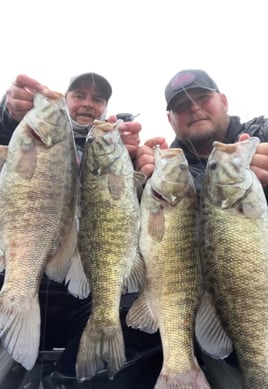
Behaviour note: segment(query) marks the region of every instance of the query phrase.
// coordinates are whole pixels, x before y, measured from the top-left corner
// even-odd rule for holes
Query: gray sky
[[[3,94],[18,74],[27,74],[57,91],[64,92],[71,77],[82,72],[95,71],[106,77],[113,86],[113,95],[110,101],[108,114],[123,112],[141,113],[138,119],[143,127],[141,135],[142,141],[155,136],[165,136],[169,142],[173,140],[173,133],[167,120],[165,111],[164,88],[169,80],[177,71],[187,68],[203,68],[216,80],[220,90],[228,96],[230,114],[235,114],[246,120],[258,115],[268,115],[268,96],[267,13],[265,0],[224,1],[218,0],[157,0],[153,2],[148,0],[45,0],[9,0],[1,3],[1,60],[0,93]]]

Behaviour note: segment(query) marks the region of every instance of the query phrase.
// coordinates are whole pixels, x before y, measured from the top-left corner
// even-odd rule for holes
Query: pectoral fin
[[[161,241],[162,240],[165,233],[165,223],[164,212],[162,208],[159,208],[156,212],[151,212],[149,217],[148,224],[148,231],[150,235],[153,239],[157,241]]]
[[[46,267],[46,274],[50,280],[60,283],[64,281],[68,286],[68,291],[76,297],[83,298],[89,297],[90,289],[89,284],[82,265],[80,256],[77,247],[77,221],[75,218],[70,228],[66,230],[65,235],[51,257],[50,257]]]
[[[136,292],[140,289],[144,282],[145,274],[145,266],[144,261],[140,253],[138,252],[137,251],[132,267],[131,267],[129,275],[125,278],[123,287],[124,291],[124,293],[132,293]]]
[[[142,331],[150,334],[155,333],[158,329],[158,324],[156,319],[151,309],[147,302],[146,296],[145,296],[144,291],[134,302],[130,308],[128,313],[126,317],[126,322],[128,326],[136,329],[140,329]]]
[[[206,354],[215,359],[223,359],[229,356],[233,350],[232,343],[230,339],[227,335],[222,325],[219,317],[208,293],[205,293],[202,298],[201,302],[196,318],[195,332],[197,341],[201,348]]]
[[[116,200],[120,199],[123,193],[125,185],[124,178],[123,176],[119,176],[112,174],[108,174],[108,184],[109,190],[113,199]]]
[[[21,145],[21,147],[19,151],[15,156],[17,158],[14,158],[15,168],[16,171],[22,178],[30,180],[33,176],[37,165],[37,152],[36,147],[34,142],[28,142],[26,143]]]

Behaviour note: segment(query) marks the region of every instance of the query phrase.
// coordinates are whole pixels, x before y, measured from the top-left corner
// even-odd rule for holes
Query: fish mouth
[[[171,196],[165,196],[161,193],[155,189],[153,188],[151,188],[151,193],[152,197],[161,202],[164,202],[168,204],[173,206],[174,205],[178,202],[179,197],[178,196],[174,196],[170,195]]]
[[[41,137],[37,134],[33,128],[29,127],[30,134],[34,137],[33,138],[44,144],[46,144],[42,141]]]
[[[166,199],[162,194],[155,190],[156,189],[151,188],[151,192],[152,196],[159,200],[166,201]]]

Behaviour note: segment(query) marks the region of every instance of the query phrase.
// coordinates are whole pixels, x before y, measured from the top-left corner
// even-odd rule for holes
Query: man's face
[[[107,105],[107,101],[105,99],[97,89],[89,83],[84,83],[79,87],[74,90],[70,91],[66,94],[66,101],[71,118],[79,124],[82,125],[87,125],[92,126],[94,119],[103,119],[106,109]]]
[[[168,114],[168,118],[178,138],[184,143],[188,141],[197,142],[203,141],[214,138],[216,139],[224,137],[229,123],[229,117],[227,112],[228,108],[228,103],[225,95],[216,92],[198,88],[180,93],[177,98],[172,107],[172,109]]]

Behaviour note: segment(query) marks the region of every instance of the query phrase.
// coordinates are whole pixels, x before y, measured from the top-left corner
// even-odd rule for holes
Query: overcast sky
[[[0,93],[3,94],[18,74],[23,73],[35,78],[52,89],[65,92],[70,78],[75,74],[91,71],[99,72],[111,82],[114,92],[109,104],[108,114],[123,112],[140,113],[138,120],[143,124],[142,141],[154,136],[165,136],[169,142],[173,140],[173,133],[166,117],[164,94],[165,85],[177,71],[187,68],[200,68],[206,70],[216,81],[221,91],[227,95],[229,102],[229,113],[240,116],[243,121],[262,114],[268,117],[268,60],[267,49],[268,43],[267,2],[263,0],[226,1],[218,0],[94,0],[45,0],[6,0],[1,3],[1,56]]]

